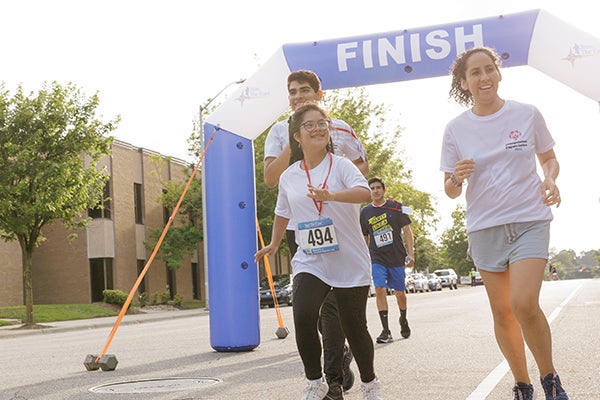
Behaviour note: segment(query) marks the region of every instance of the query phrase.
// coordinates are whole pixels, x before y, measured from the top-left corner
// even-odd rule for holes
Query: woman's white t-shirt
[[[470,176],[466,186],[467,218],[467,233],[491,227],[510,223],[551,220],[552,216],[551,209],[542,202],[541,179],[537,172],[536,154],[544,153],[552,149],[555,143],[540,112],[535,106],[507,100],[502,108],[496,113],[486,116],[477,116],[470,110],[461,114],[447,124],[443,140],[440,168],[442,172],[453,173],[457,161],[472,158],[475,162],[475,173]]]
[[[306,173],[300,166],[300,160],[287,168],[280,177],[278,198],[275,210],[276,215],[292,219],[298,223],[312,221],[322,218],[332,218],[340,250],[319,254],[308,255],[299,248],[292,260],[293,275],[305,272],[312,274],[333,287],[347,287],[368,286],[371,281],[371,266],[369,253],[359,224],[360,204],[336,202],[323,202],[321,217],[312,199],[306,196],[308,179]],[[369,189],[366,179],[354,164],[347,158],[331,155],[331,171],[327,177],[330,166],[330,157],[326,156],[320,164],[309,172],[311,184],[319,188],[327,178],[327,188],[332,191],[356,187],[364,187]],[[296,225],[296,238],[300,236]]]

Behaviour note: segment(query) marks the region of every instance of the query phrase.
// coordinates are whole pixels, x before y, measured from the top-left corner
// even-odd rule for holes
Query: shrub
[[[118,290],[108,290],[108,289],[103,291],[103,298],[104,302],[111,304],[116,304],[122,306],[124,305],[127,299],[128,295],[128,294],[122,291]],[[131,303],[128,305],[131,306]]]
[[[149,295],[148,292],[143,292],[139,294],[139,303],[141,308],[145,307],[148,303],[149,299]]]
[[[159,295],[161,302],[160,304],[167,304],[170,299],[171,296],[169,291],[168,290],[166,291],[159,294]]]
[[[156,292],[152,294],[152,305],[157,305],[168,304],[168,303],[170,299],[170,293],[168,290],[164,292]]]
[[[182,305],[183,301],[183,295],[179,294],[175,294],[174,299],[168,303],[178,307],[179,307]]]

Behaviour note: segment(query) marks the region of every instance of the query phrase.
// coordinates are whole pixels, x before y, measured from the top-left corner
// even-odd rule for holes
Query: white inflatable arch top
[[[253,349],[260,344],[259,323],[258,269],[252,258],[257,249],[254,168],[252,141],[288,110],[286,81],[290,72],[301,69],[313,70],[321,77],[323,89],[333,89],[418,79],[448,75],[450,66],[458,54],[470,47],[485,46],[494,48],[501,56],[504,67],[528,65],[561,82],[595,101],[600,103],[600,40],[542,10],[533,10],[519,13],[433,26],[328,40],[284,45],[224,103],[208,117],[204,129],[206,142],[215,134],[205,159],[205,204],[206,210],[209,294],[211,329],[211,346],[218,351],[244,351]]]

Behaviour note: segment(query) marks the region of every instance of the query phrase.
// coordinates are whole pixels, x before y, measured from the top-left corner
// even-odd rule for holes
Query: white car
[[[442,289],[442,282],[439,276],[433,273],[427,274],[427,278],[429,282],[429,286],[431,291],[441,291]]]
[[[412,276],[414,281],[415,291],[424,292],[430,292],[428,279],[421,273],[413,273]]]
[[[448,268],[450,269],[443,269],[435,270],[434,273],[439,276],[442,282],[442,287],[448,287],[452,290],[458,288],[458,277],[454,269]]]

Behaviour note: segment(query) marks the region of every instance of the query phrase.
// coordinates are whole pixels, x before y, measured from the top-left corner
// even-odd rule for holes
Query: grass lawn
[[[102,306],[91,304],[57,304],[55,305],[33,305],[34,322],[39,323],[83,319],[112,316],[119,314]],[[11,306],[7,307],[0,307],[0,324],[3,319],[17,319],[24,320],[26,312],[25,306]]]
[[[82,319],[88,319],[101,317],[116,316],[120,310],[120,306],[108,307],[96,304],[56,304],[54,305],[33,305],[34,321],[37,323],[42,323]],[[0,326],[14,323],[6,320],[25,320],[25,306],[10,306],[6,307],[0,307]],[[180,309],[190,309],[201,308],[205,305],[204,301],[186,301],[181,304]],[[143,308],[139,309],[143,312]]]

